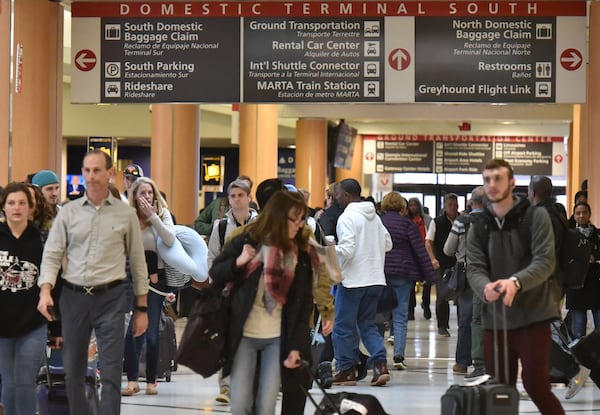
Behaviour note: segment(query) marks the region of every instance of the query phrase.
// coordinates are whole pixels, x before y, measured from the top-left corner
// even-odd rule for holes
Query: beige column
[[[586,173],[588,168],[587,157],[586,158],[588,144],[587,139],[587,116],[586,118],[587,105],[583,104],[577,104],[573,106],[573,121],[567,150],[568,156],[567,189],[567,212],[570,216],[573,208],[573,199],[575,194],[580,188],[581,183],[586,177]]]
[[[587,112],[587,124],[588,132],[583,141],[587,146],[587,152],[580,155],[586,159],[588,168],[583,173],[588,180],[588,201],[592,209],[592,222],[596,224],[600,224],[600,189],[598,176],[600,178],[600,163],[598,163],[598,156],[600,153],[600,124],[598,121],[600,118],[600,87],[595,85],[600,83],[598,76],[600,73],[600,3],[596,2],[590,2],[589,31],[589,64],[588,68],[589,74],[587,88],[588,105]]]
[[[63,8],[59,3],[42,0],[0,0],[0,79],[4,80],[0,88],[0,183],[16,180],[24,180],[28,174],[43,169],[51,169],[61,176],[62,108],[62,94]],[[11,11],[14,15],[14,25],[11,26]],[[20,64],[16,59],[20,56]]]
[[[296,122],[296,155],[295,159],[296,171],[296,187],[307,189],[311,194],[309,202],[309,206],[313,207],[318,206],[323,206],[323,202],[325,198],[326,179],[327,173],[326,169],[327,165],[327,120],[323,118],[311,119],[302,118]]]
[[[266,179],[277,177],[278,123],[278,109],[276,104],[241,104],[239,110],[239,124],[240,128],[239,141],[239,174],[249,176],[255,184],[253,194],[257,184]]]
[[[362,196],[368,196],[370,193],[370,183],[364,183],[362,173],[362,148],[363,144],[362,140],[362,136],[359,135],[356,137],[351,168],[349,170],[338,168],[335,169],[335,174],[336,182],[349,178],[354,178],[361,184],[361,188],[363,189]]]
[[[198,213],[197,204],[198,199],[200,154],[199,121],[200,109],[198,105],[190,104],[154,104],[152,108],[151,161],[152,178],[166,195],[170,209],[176,217],[178,224],[191,225]]]

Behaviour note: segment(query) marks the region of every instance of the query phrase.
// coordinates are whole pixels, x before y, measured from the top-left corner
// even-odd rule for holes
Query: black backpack
[[[589,260],[592,252],[592,245],[587,237],[581,232],[576,229],[570,228],[566,229],[560,254],[560,258],[557,258],[563,275],[563,287],[570,289],[579,289],[583,287],[590,264]]]

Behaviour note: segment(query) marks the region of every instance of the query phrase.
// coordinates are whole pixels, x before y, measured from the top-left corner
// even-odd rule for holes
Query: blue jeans
[[[386,362],[387,358],[383,338],[380,334],[375,323],[377,305],[383,286],[379,285],[354,288],[347,288],[339,284],[336,291],[335,300],[335,317],[332,338],[337,367],[339,371],[347,370],[355,366],[358,361],[359,342],[361,338],[370,355],[368,364]]]
[[[259,339],[243,337],[235,354],[230,375],[231,381],[231,413],[237,415],[274,415],[277,395],[280,388],[281,369],[280,346],[280,338]],[[254,400],[254,387],[257,358],[260,353],[261,358],[256,396]]]
[[[392,317],[394,341],[394,356],[399,355],[403,357],[405,356],[405,350],[408,322],[408,311],[411,292],[414,282],[409,280],[397,278],[392,280],[388,280],[388,284],[391,284],[396,293],[398,303],[392,312]]]
[[[2,401],[6,415],[36,415],[36,380],[42,361],[47,339],[47,328],[45,324],[40,327],[18,338],[0,338],[0,372],[2,379]]]
[[[472,361],[471,348],[472,350],[472,338],[471,325],[473,317],[473,292],[470,287],[466,287],[465,291],[460,294],[457,300],[458,304],[458,334],[455,358],[457,364],[467,367],[471,365]]]
[[[572,318],[572,322],[573,332],[574,338],[580,338],[586,336],[587,318],[587,310],[570,310]],[[600,330],[600,308],[595,310],[591,310],[594,323],[595,330]]]
[[[144,342],[146,343],[146,364],[145,377],[147,383],[155,383],[156,381],[159,358],[159,331],[162,308],[164,297],[150,290],[147,297],[148,329],[143,335],[134,338],[132,331],[132,319],[130,323],[125,339],[124,368],[127,375],[128,381],[137,381],[139,374],[139,363],[140,355]],[[167,291],[164,286],[152,284],[154,287],[162,291]]]

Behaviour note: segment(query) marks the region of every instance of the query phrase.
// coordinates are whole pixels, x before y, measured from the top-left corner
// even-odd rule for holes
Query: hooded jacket
[[[43,248],[41,235],[37,228],[30,222],[28,226],[19,238],[14,237],[6,223],[0,223],[0,267],[2,274],[0,297],[0,337],[7,338],[13,338],[22,336],[46,324],[46,319],[38,312],[37,307],[40,292],[37,283]]]
[[[483,292],[485,285],[490,282],[515,276],[519,279],[522,287],[517,293],[511,307],[507,307],[507,329],[516,329],[560,317],[559,300],[556,296],[550,281],[555,264],[555,247],[551,221],[545,209],[532,207],[531,223],[527,223],[523,220],[530,205],[528,200],[516,197],[513,206],[507,213],[503,220],[499,220],[491,210],[491,206],[478,216],[479,220],[472,223],[467,236],[467,244],[469,248],[467,254],[467,277],[475,294],[484,299]],[[485,328],[492,329],[495,315],[498,328],[502,327],[500,307],[494,315],[492,305],[484,301],[483,324]],[[522,239],[518,226],[528,226],[531,237],[528,241]]]
[[[347,205],[344,211],[339,217],[336,229],[338,240],[336,251],[344,279],[342,283],[344,287],[349,288],[365,287],[376,285],[386,285],[384,271],[385,253],[392,249],[393,243],[389,233],[382,223],[372,202],[367,201],[363,202],[352,202]]]

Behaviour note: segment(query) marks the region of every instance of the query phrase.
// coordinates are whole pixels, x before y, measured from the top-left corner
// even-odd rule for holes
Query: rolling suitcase
[[[167,316],[162,311],[159,332],[159,360],[157,370],[157,378],[165,378],[166,382],[171,382],[171,374],[177,370],[177,366],[175,358],[177,350],[176,336],[174,323],[172,318]],[[145,343],[140,354],[140,377],[145,377],[146,357],[146,345]]]
[[[317,403],[308,390],[301,385],[300,386],[303,392],[316,408],[315,415],[341,414],[356,415],[387,415],[383,407],[377,398],[374,395],[345,392],[335,393],[328,393],[323,387],[312,371],[309,363],[303,360],[301,363],[302,367],[309,373],[313,383],[317,385],[322,392],[324,396],[320,403]]]
[[[487,384],[474,386],[451,385],[441,399],[441,411],[442,415],[518,415],[519,411],[519,394],[515,387],[511,385],[494,383],[490,380]],[[502,305],[503,336],[504,358],[504,374],[506,379],[508,379],[508,353],[506,321],[506,310],[504,305]],[[496,346],[494,352],[494,361],[495,373],[499,374],[498,330],[494,320],[494,343]],[[496,303],[494,301],[493,305],[495,314]]]
[[[66,390],[65,376],[64,367],[49,366],[47,357],[45,354],[44,364],[41,368],[37,380],[36,395],[39,415],[69,415],[70,411]],[[94,368],[88,367],[87,373],[85,379],[85,391],[91,414],[99,414],[99,383],[97,374]]]

